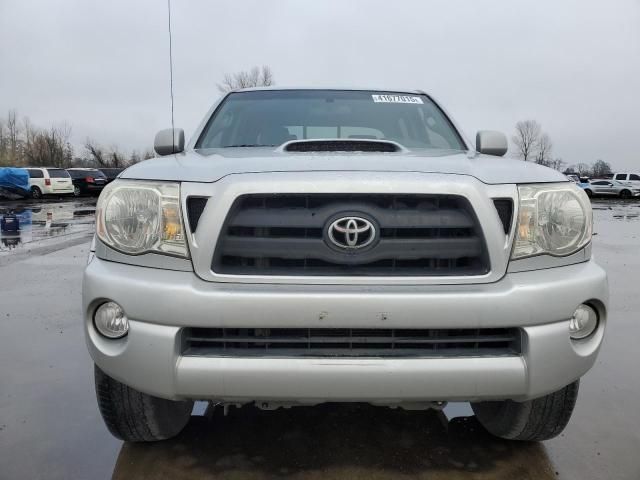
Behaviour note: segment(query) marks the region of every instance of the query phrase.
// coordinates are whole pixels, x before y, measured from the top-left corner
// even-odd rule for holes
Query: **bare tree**
[[[534,120],[517,121],[516,128],[516,134],[512,136],[512,140],[516,147],[518,154],[524,161],[528,161],[534,158],[540,141],[541,129],[540,124]]]
[[[548,162],[547,166],[556,170],[561,171],[562,171],[563,167],[564,167],[565,163],[560,157],[556,157]]]
[[[581,177],[590,176],[591,174],[591,170],[589,165],[585,163],[579,163],[575,165],[575,169]]]
[[[535,144],[536,154],[535,159],[536,163],[547,166],[552,166],[550,165],[553,160],[551,156],[552,150],[552,143],[548,134],[542,133],[539,138],[536,145]]]
[[[222,82],[223,83],[217,85],[220,92],[223,93],[238,89],[260,86],[270,86],[275,83],[271,69],[265,65],[260,68],[256,66],[248,71],[242,71],[232,74],[226,73]]]
[[[90,159],[97,167],[114,168],[123,168],[134,162],[130,162],[126,153],[123,153],[117,145],[112,145],[108,148],[104,148],[93,139],[87,138],[85,142],[85,149]],[[131,158],[138,154],[134,151],[131,155]]]
[[[2,120],[0,120],[0,166],[9,165],[7,157],[7,143],[8,145],[7,136],[5,130],[4,124]]]
[[[132,165],[148,159],[154,158],[155,156],[153,150],[147,149],[140,153],[138,150],[133,150],[130,155],[128,161],[128,165]]]
[[[6,124],[0,120],[0,165],[16,166],[22,164],[22,146],[21,135],[22,131],[19,124],[16,112],[13,109],[8,112]]]
[[[596,178],[612,173],[612,170],[610,164],[606,162],[599,158],[592,166],[592,176]]]
[[[37,128],[32,125],[28,119],[25,119],[24,126],[25,135],[22,149],[23,163],[35,166],[49,166],[62,168],[66,168],[71,165],[73,156],[73,149],[69,141],[71,134],[71,127],[67,124],[53,126],[46,130]]]
[[[91,159],[98,167],[109,167],[108,161],[102,147],[98,143],[88,137],[85,142],[85,148]]]
[[[123,168],[128,165],[126,155],[120,151],[116,145],[112,145],[109,150],[108,159],[109,166],[115,168]]]

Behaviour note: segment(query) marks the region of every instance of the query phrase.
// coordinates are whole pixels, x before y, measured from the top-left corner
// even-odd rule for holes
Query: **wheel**
[[[79,186],[75,186],[74,184],[74,190],[73,194],[75,197],[79,197],[81,195],[81,191]]]
[[[585,191],[588,197],[593,197],[593,191],[590,189],[585,189]]]
[[[625,190],[627,189],[620,191],[620,197],[624,199],[628,199],[631,198],[632,195],[630,190]]]
[[[31,189],[31,197],[35,199],[41,199],[43,195],[42,192],[39,187],[35,186],[32,186]]]
[[[506,439],[532,441],[540,441],[552,438],[561,433],[568,423],[574,408],[579,388],[579,380],[559,390],[536,399],[519,403],[511,400],[472,403],[472,408],[479,422],[493,435]]]
[[[95,366],[95,387],[99,409],[103,419],[110,432],[116,437],[124,441],[143,442],[162,440],[173,437],[182,431],[189,419],[193,408],[193,401],[173,401],[159,398],[138,391],[112,378],[102,371],[99,367]]]

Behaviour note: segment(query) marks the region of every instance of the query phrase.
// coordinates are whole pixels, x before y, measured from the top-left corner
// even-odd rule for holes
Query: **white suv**
[[[65,169],[59,168],[50,168],[30,167],[25,169],[27,170],[30,178],[29,182],[31,193],[33,198],[42,198],[43,195],[59,195],[74,194],[74,189],[72,180],[69,174]]]
[[[640,188],[640,174],[628,173],[616,173],[613,178],[614,179],[622,182],[634,187]]]

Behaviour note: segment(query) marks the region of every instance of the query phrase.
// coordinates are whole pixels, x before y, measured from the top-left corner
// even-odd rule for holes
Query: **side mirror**
[[[172,128],[161,130],[156,134],[154,142],[154,149],[157,154],[163,156],[182,152],[184,149],[185,141],[184,130],[179,128],[173,129]]]
[[[480,153],[497,156],[502,156],[506,153],[508,148],[507,139],[503,133],[496,131],[490,131],[486,130],[484,131],[478,131],[476,137],[476,150]]]

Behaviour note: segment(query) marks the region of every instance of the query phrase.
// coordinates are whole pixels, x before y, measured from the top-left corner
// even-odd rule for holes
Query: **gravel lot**
[[[80,320],[81,274],[88,250],[95,199],[0,204],[0,215],[18,214],[31,224],[19,237],[2,235],[0,246],[0,479],[200,479],[259,479],[282,478],[305,479],[543,479],[547,478],[588,479],[640,479],[640,416],[636,410],[640,396],[639,351],[636,341],[640,337],[638,273],[640,269],[640,202],[595,200],[594,254],[609,273],[611,292],[610,314],[605,344],[595,368],[584,378],[574,417],[562,436],[543,444],[502,442],[487,435],[470,414],[467,404],[452,405],[443,412],[409,412],[359,405],[333,405],[264,412],[252,408],[232,409],[226,418],[217,410],[203,417],[203,405],[197,404],[190,424],[177,439],[154,444],[124,444],[110,436],[98,415],[93,389],[92,366],[84,344]]]

